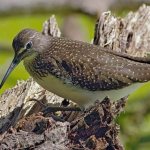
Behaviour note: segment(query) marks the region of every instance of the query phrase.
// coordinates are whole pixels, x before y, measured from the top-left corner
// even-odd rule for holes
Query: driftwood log
[[[50,149],[54,150],[81,149],[90,149],[103,150],[116,149],[120,150],[124,148],[118,138],[119,126],[113,121],[124,108],[126,101],[125,99],[113,102],[107,98],[100,102],[93,102],[93,106],[83,113],[71,113],[65,112],[57,113],[57,116],[62,118],[58,121],[57,117],[53,114],[44,113],[44,109],[51,105],[60,106],[63,100],[64,99],[52,93],[47,91],[41,87],[30,78],[26,81],[18,81],[17,85],[11,89],[9,89],[0,96],[0,149]],[[139,56],[146,57],[149,53],[150,41],[150,6],[142,5],[137,12],[131,12],[124,18],[118,18],[112,15],[111,12],[106,12],[101,15],[96,24],[95,29],[95,33],[93,43],[94,44],[109,48],[115,51],[119,51],[127,53],[134,56]],[[62,36],[54,16],[53,16],[48,20],[44,22],[42,34],[54,36]]]

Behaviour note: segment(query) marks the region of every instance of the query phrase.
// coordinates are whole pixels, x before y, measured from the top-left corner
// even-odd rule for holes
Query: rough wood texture
[[[132,12],[128,13],[126,17],[122,18],[117,18],[110,13],[112,12],[106,12],[102,14],[97,22],[95,31],[94,44],[109,48],[115,51],[124,52],[129,54],[135,56],[145,57],[150,51],[149,46],[150,48],[150,7],[145,5],[142,5],[137,12]]]
[[[63,99],[47,91],[42,88],[30,78],[26,81],[19,81],[17,85],[3,93],[0,97],[0,126],[1,140],[0,149],[21,149],[25,148],[30,149],[34,148],[37,149],[45,148],[48,146],[54,147],[53,149],[84,149],[123,149],[118,139],[118,135],[119,129],[117,125],[113,122],[114,118],[120,113],[125,104],[125,100],[121,100],[115,103],[111,102],[107,99],[96,105],[85,113],[79,114],[75,121],[70,121],[69,132],[66,128],[69,125],[65,122],[61,123],[53,120],[50,116],[45,117],[41,113],[37,120],[37,113],[43,110],[43,106],[39,104],[39,102],[29,100],[34,99],[40,100],[46,105],[60,105]],[[96,26],[94,40],[94,44],[100,45],[104,47],[108,47],[114,50],[128,53],[135,56],[147,56],[149,44],[150,26],[150,20],[149,16],[150,12],[150,7],[143,5],[137,12],[133,13],[129,13],[125,18],[121,19],[112,16],[110,12],[103,13],[99,19]],[[49,20],[44,23],[43,32],[41,33],[53,36],[60,36],[60,31],[57,24],[54,15]],[[60,131],[63,135],[67,135],[68,138],[64,137],[65,141],[60,144],[60,136],[56,137],[54,145],[50,139],[51,135],[45,136],[47,131],[48,130],[58,136],[58,131],[60,127],[65,127],[64,131]],[[9,129],[11,126],[15,127],[11,130]],[[60,115],[65,118],[63,113]],[[28,115],[30,117],[23,118]],[[65,120],[73,120],[68,118]],[[57,123],[59,127],[55,126]],[[54,124],[55,129],[52,128]],[[36,131],[43,131],[39,133]],[[59,146],[61,147],[55,147],[55,146]],[[26,140],[23,138],[26,137]],[[20,144],[25,143],[22,145]]]
[[[106,150],[104,149],[113,150],[122,150],[123,148],[120,143],[118,139],[119,126],[114,123],[114,119],[122,109],[125,104],[125,100],[123,99],[115,103],[111,103],[109,99],[105,99],[100,103],[97,102],[92,108],[85,113],[80,114],[78,118],[71,122],[63,122],[55,121],[50,117],[44,117],[42,113],[38,113],[22,119],[16,124],[15,128],[11,129],[7,132],[1,136],[0,149],[29,149],[35,149],[39,150],[43,149],[60,150],[90,150],[92,149],[97,150]]]

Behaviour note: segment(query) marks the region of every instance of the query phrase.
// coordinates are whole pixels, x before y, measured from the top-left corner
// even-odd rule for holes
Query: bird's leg
[[[61,105],[59,106],[48,106],[40,101],[44,98],[46,97],[43,97],[39,100],[35,99],[31,99],[28,101],[34,101],[38,102],[38,105],[39,103],[41,107],[42,105],[43,111],[42,109],[43,116],[46,116],[48,113],[54,120],[63,122],[67,119],[62,119],[61,116],[58,116],[54,113],[60,111],[64,112],[67,111],[74,112],[72,111],[78,112],[76,111],[81,111],[81,110],[80,108],[75,106],[70,107],[66,107],[69,105],[69,101],[65,99],[63,100]],[[67,116],[70,116],[68,113]],[[63,114],[62,115],[63,117]]]
[[[48,106],[46,105],[42,102],[41,103],[41,99],[39,100],[33,98],[33,99],[28,100],[30,101],[34,101],[39,103],[40,105],[41,106],[45,108]],[[43,99],[43,98],[42,97],[42,99]]]
[[[67,107],[68,104],[69,106],[69,101],[65,99],[64,100],[61,105],[62,106],[48,106],[42,103],[41,100],[41,99],[45,98],[43,97],[39,100],[35,99],[31,99],[28,101],[35,101],[39,103],[43,108],[44,106],[44,110],[42,112],[48,113],[52,112],[63,111],[80,111],[82,110],[78,107],[72,107],[74,106],[70,107]]]
[[[55,107],[50,106],[48,107],[42,111],[44,114],[53,112],[62,111],[80,111],[82,110],[78,107],[61,107],[53,106]]]
[[[52,106],[46,108],[41,112],[43,112],[43,116],[46,116],[47,114],[51,114],[50,115],[54,120],[63,122],[66,121],[65,116],[64,118],[63,112],[68,111],[74,112],[73,113],[78,111],[78,112],[82,110],[78,107],[50,107]],[[58,116],[53,113],[57,112],[58,111],[62,111],[62,115]],[[71,116],[69,114],[66,116]]]

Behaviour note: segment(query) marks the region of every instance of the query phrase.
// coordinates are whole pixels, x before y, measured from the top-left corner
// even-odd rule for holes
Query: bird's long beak
[[[0,89],[1,89],[5,82],[8,77],[15,67],[20,63],[21,59],[21,54],[17,55],[15,55],[14,60],[13,58],[12,62],[9,67],[1,82],[0,85]]]

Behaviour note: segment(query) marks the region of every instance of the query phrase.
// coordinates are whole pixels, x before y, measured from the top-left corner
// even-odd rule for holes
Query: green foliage
[[[146,83],[129,97],[125,111],[119,117],[118,121],[120,125],[121,129],[122,141],[125,143],[126,147],[127,150],[148,150],[148,147],[150,147],[150,99],[150,93],[149,91],[150,87],[150,83]]]

